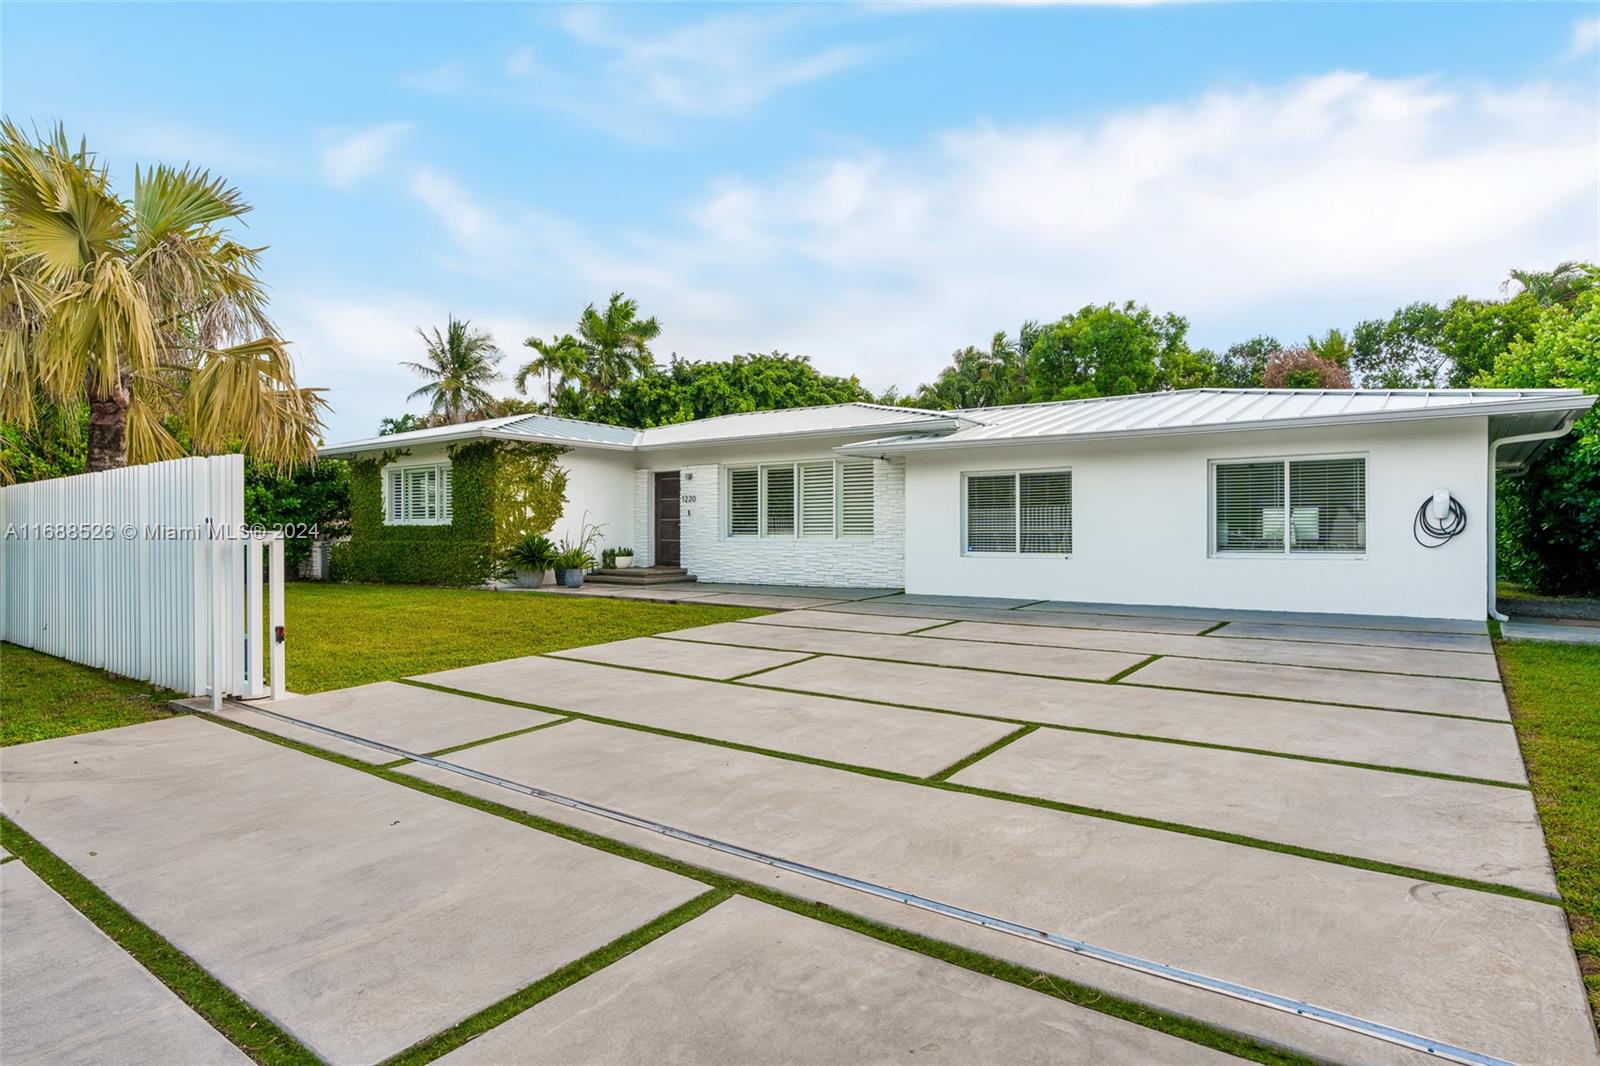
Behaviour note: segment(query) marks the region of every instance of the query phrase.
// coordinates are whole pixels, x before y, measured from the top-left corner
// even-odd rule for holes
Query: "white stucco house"
[[[910,592],[1138,604],[1480,619],[1493,610],[1495,477],[1517,473],[1596,401],[1575,390],[1199,390],[941,412],[861,403],[732,415],[640,431],[539,415],[515,416],[329,445],[321,455],[352,457],[405,448],[383,476],[404,497],[408,470],[427,468],[446,483],[409,516],[398,498],[385,512],[395,521],[448,522],[449,448],[460,441],[494,439],[559,444],[569,477],[566,508],[554,535],[572,535],[583,515],[606,526],[605,544],[633,546],[637,565],[681,565],[705,581],[903,588]],[[1466,527],[1447,539],[1417,533],[1418,512],[1449,528],[1448,501],[1454,498]]]

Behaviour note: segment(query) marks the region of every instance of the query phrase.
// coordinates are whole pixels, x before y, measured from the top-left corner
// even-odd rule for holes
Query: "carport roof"
[[[1556,429],[1569,414],[1582,414],[1596,399],[1575,389],[1515,390],[1364,390],[1200,389],[954,411],[964,426],[943,435],[904,434],[840,447],[840,452],[871,455],[903,454],[931,449],[1275,428],[1296,428],[1470,416],[1490,416],[1492,437]]]

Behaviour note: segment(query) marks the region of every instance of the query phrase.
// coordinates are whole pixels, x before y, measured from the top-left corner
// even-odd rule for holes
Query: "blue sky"
[[[1189,317],[1192,342],[1219,347],[1265,330],[1289,339],[1383,313],[1409,300],[1495,294],[1506,269],[1600,256],[1600,23],[1591,4],[535,6],[509,5],[7,5],[0,9],[0,90],[6,115],[82,133],[120,175],[148,161],[195,161],[229,178],[256,206],[247,237],[264,245],[279,326],[294,343],[303,383],[329,387],[329,439],[367,435],[417,384],[397,363],[419,355],[414,328],[462,315],[493,331],[514,368],[525,336],[569,330],[583,305],[624,289],[665,324],[658,354],[706,358],[773,349],[809,354],[822,369],[904,389],[930,377],[957,347],[1097,301],[1135,299]]]

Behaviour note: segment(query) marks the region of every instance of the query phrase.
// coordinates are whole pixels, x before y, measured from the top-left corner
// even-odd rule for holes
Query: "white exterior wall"
[[[651,537],[652,472],[680,470],[681,564],[701,580],[717,582],[900,588],[904,579],[905,508],[904,467],[900,462],[874,461],[874,532],[872,538],[728,537],[723,509],[723,470],[725,466],[836,458],[831,449],[839,439],[807,445],[789,441],[787,446],[744,444],[718,449],[699,449],[639,454],[644,502],[640,510],[637,552]]]
[[[1344,429],[1239,432],[1070,445],[997,446],[911,456],[906,470],[906,587],[909,592],[1092,602],[1483,619],[1485,612],[1487,569],[1487,419],[1460,418],[1443,421],[1352,426]],[[1320,454],[1361,454],[1367,458],[1367,549],[1361,556],[1209,556],[1209,460],[1309,456]],[[1074,552],[1070,558],[969,556],[962,554],[962,472],[1071,468]],[[1424,549],[1413,540],[1412,521],[1418,506],[1438,488],[1446,488],[1464,505],[1469,523],[1466,532],[1439,549]]]
[[[565,508],[548,535],[558,542],[564,538],[577,539],[587,511],[587,522],[605,526],[595,553],[598,558],[600,548],[629,545],[634,534],[634,504],[635,458],[629,451],[573,448],[560,455],[556,461],[568,474]],[[391,465],[400,466],[449,462],[450,444],[410,446],[407,454],[396,458]],[[380,470],[381,492],[388,493],[388,465]]]
[[[594,551],[596,558],[605,547],[633,546],[635,459],[630,452],[599,449],[573,449],[558,457],[558,463],[568,474],[565,509],[549,535],[558,542],[564,538],[577,541],[587,512],[587,523],[604,526]]]

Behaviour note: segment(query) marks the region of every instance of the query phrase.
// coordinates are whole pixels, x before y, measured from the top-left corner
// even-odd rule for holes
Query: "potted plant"
[[[549,538],[538,534],[530,534],[511,548],[507,556],[515,571],[516,582],[521,587],[536,588],[543,583],[547,572],[551,569],[559,550]]]
[[[610,548],[602,550],[601,557],[601,564],[602,569],[613,569],[616,565],[616,549]]]
[[[558,583],[569,588],[581,588],[585,571],[597,564],[589,549],[563,540],[562,549],[555,557],[554,564]]]
[[[629,547],[620,547],[615,550],[615,567],[625,569],[633,566],[634,558],[633,548]]]

